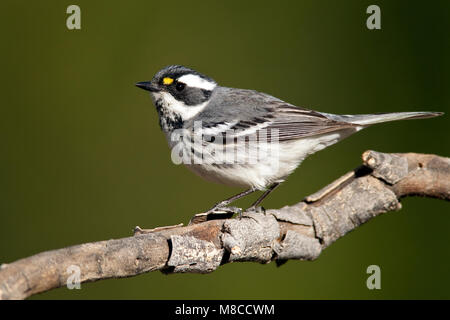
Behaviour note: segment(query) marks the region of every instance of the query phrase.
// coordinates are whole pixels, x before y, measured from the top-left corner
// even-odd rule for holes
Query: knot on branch
[[[373,170],[372,175],[383,180],[391,185],[396,183],[406,176],[408,173],[408,162],[406,158],[395,154],[390,154],[377,152],[369,150],[362,154],[362,159],[365,165]]]
[[[280,228],[274,216],[257,213],[247,213],[239,220],[234,219],[225,221],[223,228],[222,240],[224,248],[230,253],[229,261],[254,261],[262,263],[267,263],[271,261],[273,256],[273,247],[275,242],[280,236]]]

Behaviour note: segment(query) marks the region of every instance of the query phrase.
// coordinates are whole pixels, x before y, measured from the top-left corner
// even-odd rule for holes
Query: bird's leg
[[[256,191],[256,189],[252,188],[249,189],[244,191],[227,199],[226,199],[215,204],[211,209],[207,211],[207,213],[211,213],[218,210],[222,209],[226,209],[226,206],[235,201],[239,199]]]
[[[273,191],[281,184],[281,182],[277,182],[273,184],[259,197],[246,211],[257,211],[257,206]]]
[[[213,214],[215,218],[219,219],[222,218],[229,218],[233,216],[233,214],[238,213],[241,211],[239,208],[233,207],[226,207],[231,203],[239,199],[256,191],[253,187],[249,189],[244,191],[238,194],[217,203],[210,209],[204,213],[197,214],[191,219],[189,224],[193,224],[203,222],[209,220]]]

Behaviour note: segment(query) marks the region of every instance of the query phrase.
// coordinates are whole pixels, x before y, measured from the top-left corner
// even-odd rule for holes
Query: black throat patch
[[[184,123],[180,115],[169,110],[164,105],[161,99],[158,99],[155,103],[157,112],[158,112],[160,128],[165,132],[169,131],[173,131],[173,130],[182,128]]]

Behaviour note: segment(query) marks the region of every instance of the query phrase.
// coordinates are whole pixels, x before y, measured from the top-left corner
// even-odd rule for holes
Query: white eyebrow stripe
[[[184,82],[187,86],[192,87],[200,88],[206,90],[212,90],[216,87],[216,83],[208,81],[209,80],[204,79],[197,75],[193,74],[186,74],[188,75],[184,75],[179,78],[178,79],[179,82]]]

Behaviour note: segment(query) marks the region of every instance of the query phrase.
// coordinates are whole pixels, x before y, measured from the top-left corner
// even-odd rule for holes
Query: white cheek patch
[[[189,120],[203,110],[207,106],[208,101],[196,106],[187,106],[182,102],[175,99],[170,93],[164,92],[154,93],[153,95],[155,101],[161,99],[163,103],[164,108],[165,108],[170,112],[180,115],[183,121]]]
[[[178,81],[186,84],[186,85],[190,87],[194,87],[202,89],[211,91],[212,90],[216,87],[216,83],[207,80],[200,77],[200,76],[193,74],[188,74],[178,78]]]

